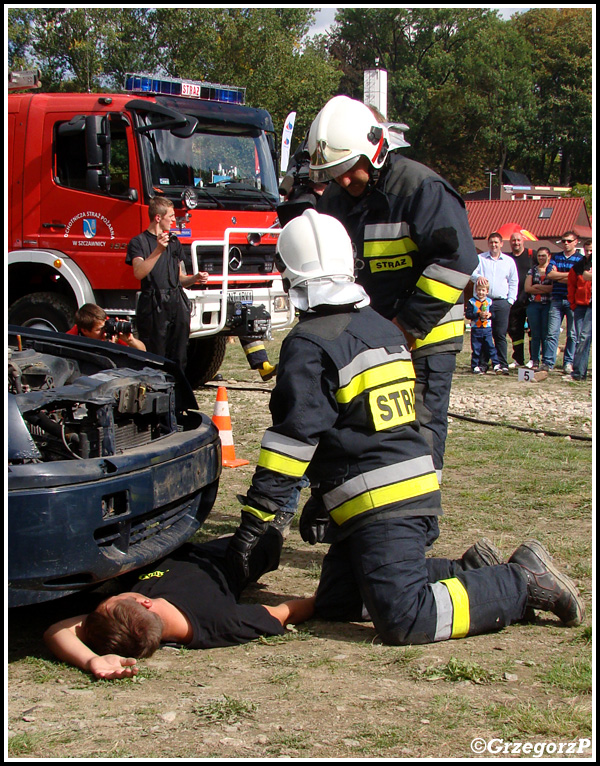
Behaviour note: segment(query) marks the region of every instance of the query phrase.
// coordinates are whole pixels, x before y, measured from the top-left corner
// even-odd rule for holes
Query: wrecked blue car
[[[183,543],[203,524],[215,501],[221,469],[221,446],[218,432],[210,418],[198,411],[192,389],[174,364],[163,358],[120,345],[31,328],[8,327],[8,601],[11,608],[59,598],[94,585],[157,560]]]

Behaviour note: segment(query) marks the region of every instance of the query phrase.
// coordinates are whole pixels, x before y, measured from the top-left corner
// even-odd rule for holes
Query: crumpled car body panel
[[[177,368],[164,358],[97,341],[38,330],[13,327],[9,329],[8,460],[8,584],[9,606],[22,606],[65,596],[158,560],[186,541],[206,520],[216,497],[221,469],[221,446],[217,429],[209,418],[197,410],[193,392]]]

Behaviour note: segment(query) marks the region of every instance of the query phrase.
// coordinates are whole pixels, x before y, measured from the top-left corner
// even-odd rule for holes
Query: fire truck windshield
[[[234,188],[237,197],[249,196],[254,204],[270,204],[279,200],[276,173],[269,145],[265,133],[259,129],[240,126],[218,128],[199,125],[189,138],[178,137],[167,129],[146,130],[139,135],[140,144],[150,184],[169,196],[171,191],[176,197],[180,195],[183,188],[192,187],[199,191],[204,188],[209,189],[206,199],[230,196]],[[144,115],[145,124],[149,125],[161,118],[148,113]],[[203,196],[200,191],[200,205]]]

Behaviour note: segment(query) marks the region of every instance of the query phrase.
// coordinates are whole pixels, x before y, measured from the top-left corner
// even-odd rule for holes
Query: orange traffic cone
[[[212,421],[217,426],[221,440],[222,446],[222,466],[229,467],[236,467],[249,464],[249,461],[242,459],[236,459],[233,438],[231,422],[228,405],[227,390],[224,386],[218,387],[217,396]]]

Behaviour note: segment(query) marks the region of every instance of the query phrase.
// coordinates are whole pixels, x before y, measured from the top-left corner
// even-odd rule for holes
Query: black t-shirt
[[[175,237],[169,244],[151,271],[141,282],[142,291],[155,290],[167,290],[179,287],[180,264],[184,259],[184,253],[181,243]],[[157,246],[157,237],[146,230],[132,239],[128,245],[126,263],[131,266],[134,258],[139,257],[145,259],[150,256]]]
[[[515,262],[517,268],[518,278],[518,295],[517,300],[522,303],[528,301],[528,296],[524,291],[525,280],[529,271],[534,264],[533,259],[534,251],[526,248],[519,256],[515,256],[511,253],[509,253]]]
[[[263,606],[256,604],[238,604],[225,575],[221,556],[211,554],[206,547],[189,544],[184,546],[171,555],[138,574],[136,584],[129,589],[152,598],[164,598],[185,614],[191,623],[193,633],[192,640],[186,646],[193,649],[202,649],[243,644],[265,635],[280,635],[286,632],[283,627]]]

